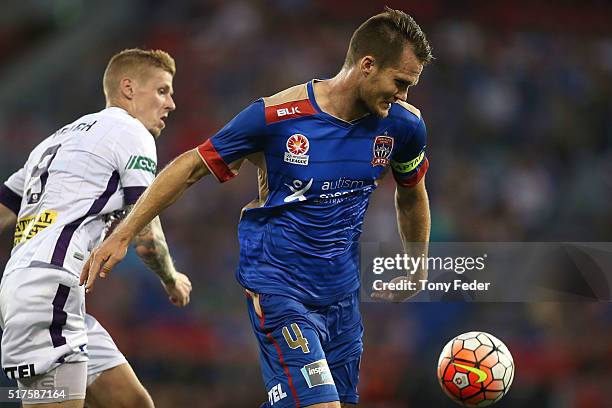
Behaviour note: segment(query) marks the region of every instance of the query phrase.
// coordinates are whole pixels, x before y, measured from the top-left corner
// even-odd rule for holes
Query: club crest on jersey
[[[291,164],[304,165],[304,166],[308,165],[309,157],[306,153],[308,152],[309,148],[309,142],[306,136],[296,133],[289,137],[286,143],[286,147],[287,151],[284,155],[284,161]]]
[[[385,166],[389,164],[389,159],[391,155],[394,143],[393,137],[380,135],[376,137],[373,145],[373,158],[371,162],[372,166]]]

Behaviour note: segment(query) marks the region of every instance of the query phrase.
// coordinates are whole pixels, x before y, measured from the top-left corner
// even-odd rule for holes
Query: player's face
[[[149,132],[156,138],[160,135],[165,126],[165,121],[171,111],[175,110],[176,106],[172,97],[173,92],[172,83],[173,79],[171,74],[160,68],[150,68],[145,71],[140,80],[135,81],[134,94],[132,101],[130,114],[142,122]]]
[[[376,61],[374,61],[371,70],[362,83],[361,96],[362,101],[370,112],[384,118],[388,115],[392,103],[399,100],[406,101],[408,96],[408,89],[417,84],[421,73],[423,69],[423,64],[418,60],[410,46],[406,46],[396,64],[389,64],[382,68],[376,65]]]

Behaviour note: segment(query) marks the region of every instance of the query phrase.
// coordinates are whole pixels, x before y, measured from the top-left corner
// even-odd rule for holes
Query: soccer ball
[[[456,337],[446,344],[439,358],[437,374],[440,385],[446,394],[453,400],[461,405],[468,407],[480,407],[490,405],[500,400],[508,391],[513,381],[515,368],[513,359],[507,347],[498,339],[490,334],[483,332],[467,332]]]

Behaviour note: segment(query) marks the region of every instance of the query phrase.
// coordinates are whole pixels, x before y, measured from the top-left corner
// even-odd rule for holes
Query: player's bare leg
[[[34,404],[22,404],[23,408],[83,408],[84,400],[71,400],[67,401],[54,403]]]
[[[129,364],[125,363],[105,371],[87,388],[86,401],[88,408],[104,408],[108,407],[119,408],[154,408],[154,404],[150,396],[144,387],[140,382]]]
[[[335,402],[317,403],[319,404],[310,405],[304,408],[345,408],[356,407],[356,405],[354,404],[350,404],[340,403],[336,401]]]

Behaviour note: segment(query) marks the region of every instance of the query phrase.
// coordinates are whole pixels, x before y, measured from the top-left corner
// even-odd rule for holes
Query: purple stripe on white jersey
[[[142,186],[135,186],[131,187],[123,187],[125,205],[130,205],[134,204],[146,189],[146,187]]]
[[[62,334],[62,329],[67,321],[67,313],[63,310],[69,294],[70,287],[61,284],[60,283],[54,299],[52,303],[53,307],[52,323],[49,328],[53,346],[56,348],[66,344],[66,339]]]
[[[3,204],[17,215],[19,213],[22,197],[17,194],[6,185],[2,184],[0,187],[0,204]]]
[[[100,197],[95,200],[86,214],[82,217],[65,226],[61,232],[55,247],[53,255],[51,260],[51,264],[62,267],[64,262],[67,250],[73,235],[80,225],[87,217],[98,214],[104,209],[110,198],[117,190],[120,177],[118,172],[114,171],[109,180],[106,188]]]

